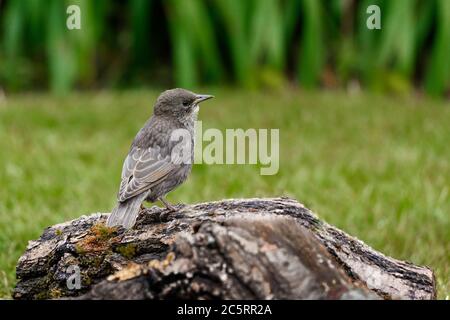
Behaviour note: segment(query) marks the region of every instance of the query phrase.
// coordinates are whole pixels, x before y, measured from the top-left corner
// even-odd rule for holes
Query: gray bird
[[[194,156],[194,123],[197,118],[200,103],[214,96],[196,94],[184,89],[177,88],[165,91],[159,96],[154,107],[153,114],[136,136],[125,160],[123,166],[119,191],[117,196],[118,204],[113,210],[107,221],[109,227],[120,225],[127,229],[131,228],[135,223],[143,201],[155,202],[159,200],[171,211],[177,210],[165,200],[164,196],[186,180],[191,170]]]

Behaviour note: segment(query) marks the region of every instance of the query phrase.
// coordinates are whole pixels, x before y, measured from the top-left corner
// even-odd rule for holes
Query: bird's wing
[[[142,148],[134,147],[129,153],[124,162],[120,187],[118,195],[118,200],[122,202],[143,192],[147,191],[157,182],[162,180],[171,172],[178,167],[181,162],[179,158],[172,159],[171,155],[162,156],[159,147],[151,148]]]

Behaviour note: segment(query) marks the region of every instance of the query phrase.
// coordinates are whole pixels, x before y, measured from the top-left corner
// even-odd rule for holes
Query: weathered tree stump
[[[432,270],[384,256],[356,239],[318,219],[313,213],[295,200],[284,198],[229,200],[180,207],[179,211],[172,213],[155,206],[141,212],[136,226],[130,230],[106,228],[104,224],[107,214],[94,214],[48,228],[38,240],[30,242],[26,252],[19,260],[16,271],[18,281],[13,293],[14,299],[43,299],[72,297],[82,299],[273,299],[434,299],[436,294],[435,281]],[[76,286],[78,274],[80,287]]]

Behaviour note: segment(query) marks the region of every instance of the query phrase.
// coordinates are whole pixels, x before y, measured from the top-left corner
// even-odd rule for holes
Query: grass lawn
[[[224,89],[203,90],[215,95],[215,99],[204,104],[200,113],[204,128],[280,128],[280,170],[276,176],[261,176],[256,165],[195,165],[190,179],[168,197],[169,201],[190,203],[238,197],[293,196],[317,213],[320,217],[364,241],[376,249],[391,256],[434,268],[438,280],[439,298],[448,298],[450,294],[450,107],[446,102],[415,98],[400,98],[360,95],[350,97],[342,92],[285,92],[265,94]],[[114,205],[122,163],[134,135],[150,115],[157,91],[134,91],[128,92],[78,94],[57,98],[39,94],[11,96],[0,103],[0,297],[8,298],[15,282],[15,265],[29,240],[37,238],[47,226],[94,212],[108,212]]]

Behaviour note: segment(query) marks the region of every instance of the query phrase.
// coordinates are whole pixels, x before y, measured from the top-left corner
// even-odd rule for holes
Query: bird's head
[[[160,116],[166,116],[173,117],[177,119],[184,119],[190,117],[197,112],[199,108],[197,104],[214,97],[210,95],[196,94],[187,90],[179,88],[167,90],[161,93],[156,102],[154,109],[154,114]]]

